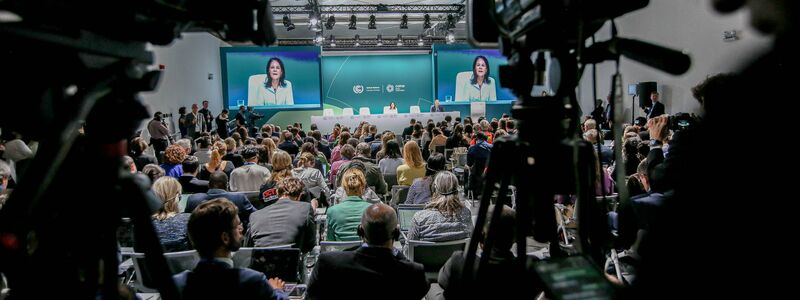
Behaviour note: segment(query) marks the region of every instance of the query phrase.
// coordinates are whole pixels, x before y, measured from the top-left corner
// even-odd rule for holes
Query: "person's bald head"
[[[397,233],[398,229],[398,222],[396,213],[392,207],[382,203],[377,203],[371,205],[367,208],[362,216],[361,224],[362,238],[364,238],[369,245],[382,246],[392,241]]]

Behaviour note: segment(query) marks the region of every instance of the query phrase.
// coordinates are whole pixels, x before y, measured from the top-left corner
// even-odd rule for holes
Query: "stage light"
[[[408,16],[405,14],[403,14],[401,18],[400,29],[408,29]]]
[[[446,26],[447,24],[447,29],[452,29],[456,28],[456,21],[455,16],[451,15],[453,14],[448,14],[447,17],[447,21]]]
[[[359,47],[361,45],[360,42],[360,37],[357,33],[354,38],[354,47]]]
[[[368,29],[377,29],[376,24],[376,17],[374,15],[370,15],[368,26]]]
[[[324,42],[324,38],[321,32],[317,32],[314,39],[315,43],[315,44],[320,45]]]
[[[316,14],[312,13],[309,16],[309,30],[316,32],[318,32],[322,31],[322,30],[319,18]]]
[[[448,31],[446,35],[446,40],[447,44],[453,44],[455,41],[455,37],[453,32],[452,31]]]
[[[283,20],[283,24],[288,32],[292,30],[295,29],[295,26],[291,20],[288,15],[284,15]]]
[[[349,25],[349,29],[352,30],[356,30],[357,28],[357,17],[355,15],[351,15]]]
[[[336,41],[334,35],[331,34],[329,37],[329,45],[332,47],[336,47]]]
[[[425,29],[430,29],[431,27],[431,19],[429,14],[425,14],[424,16],[424,20],[423,27]]]
[[[328,18],[326,23],[325,24],[326,29],[331,30],[332,30],[336,22],[335,17],[332,15],[331,14]]]
[[[424,39],[422,34],[421,33],[418,37],[418,41],[417,45],[420,46],[424,46]]]
[[[380,35],[381,34],[377,35],[377,41],[376,45],[378,46],[382,46],[383,44],[382,36]]]
[[[397,46],[403,46],[404,44],[402,35],[398,34],[397,39]]]

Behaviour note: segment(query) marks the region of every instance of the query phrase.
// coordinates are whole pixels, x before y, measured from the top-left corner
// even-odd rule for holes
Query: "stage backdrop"
[[[222,73],[223,97],[227,107],[232,112],[237,111],[239,105],[253,106],[259,111],[301,109],[321,109],[320,88],[320,54],[321,50],[319,46],[289,46],[285,47],[220,47]],[[272,58],[277,58],[283,63],[285,86],[274,90],[265,87],[264,82],[267,77],[267,63]]]
[[[372,114],[382,114],[384,106],[388,106],[392,102],[396,103],[399,113],[408,113],[411,106],[420,106],[421,112],[427,112],[432,102],[433,93],[432,66],[431,56],[424,54],[411,54],[407,55],[377,55],[325,56],[322,60],[323,100],[326,108],[334,108],[337,114],[341,113],[336,108],[353,108],[355,114],[359,114],[359,107],[369,107]]]

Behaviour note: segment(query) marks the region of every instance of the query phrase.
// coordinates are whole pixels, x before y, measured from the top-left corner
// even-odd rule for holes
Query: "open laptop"
[[[301,254],[300,250],[296,248],[263,249],[257,248],[253,248],[249,268],[266,274],[268,278],[278,277],[285,282],[283,291],[292,298],[302,298],[305,292],[306,285],[302,283],[300,276],[301,268],[300,269]]]
[[[415,213],[425,208],[425,204],[400,204],[397,209],[398,215],[398,220],[400,227],[401,234],[406,241],[407,239],[406,235],[412,224],[413,217]]]

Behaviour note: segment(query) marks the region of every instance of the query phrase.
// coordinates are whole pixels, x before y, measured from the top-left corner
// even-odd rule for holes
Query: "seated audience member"
[[[325,170],[331,168],[325,156],[317,150],[317,148],[315,145],[316,141],[309,137],[307,138],[308,142],[305,142],[301,145],[299,154],[294,159],[295,166],[297,161],[303,153],[310,153],[314,159],[312,167],[316,168],[324,175]]]
[[[201,137],[197,139],[196,138],[195,142],[198,148],[194,155],[198,158],[199,164],[204,164],[210,161],[211,151],[209,147],[209,137]]]
[[[320,189],[320,193],[324,194],[326,197],[330,195],[330,190],[322,174],[318,169],[314,168],[315,161],[317,161],[313,154],[309,152],[303,152],[298,159],[298,167],[292,170],[292,176],[301,179],[307,189],[318,188]],[[315,199],[321,195],[316,195]]]
[[[446,146],[447,137],[445,137],[441,129],[437,128],[433,128],[431,132],[433,136],[430,142],[428,147],[432,153],[433,152],[436,151],[436,147],[439,146]]]
[[[179,178],[183,174],[182,163],[187,155],[183,147],[174,143],[167,148],[164,155],[164,163],[159,166],[165,171],[165,175],[170,177]]]
[[[433,195],[431,201],[426,205],[424,210],[419,211],[415,213],[407,235],[408,240],[416,240],[438,242],[455,240],[468,238],[472,232],[473,226],[470,210],[465,206],[464,201],[461,200],[458,189],[458,179],[454,174],[448,171],[441,171],[433,178]]]
[[[179,203],[181,195],[181,186],[175,178],[169,177],[161,177],[153,184],[152,189],[155,195],[161,200],[162,204],[159,210],[155,212],[152,216],[153,225],[166,252],[175,252],[189,250],[190,249],[189,239],[186,231],[186,227],[190,214],[186,213],[180,213],[179,208]]]
[[[140,137],[132,139],[130,147],[131,151],[131,156],[134,160],[137,170],[143,171],[145,165],[152,164],[158,165],[158,163],[155,156],[149,155],[144,152],[148,147],[147,141]]]
[[[379,168],[370,157],[370,148],[368,144],[364,143],[359,143],[356,148],[356,155],[348,162],[341,165],[337,174],[342,174],[349,168],[354,165],[359,164],[363,165],[363,170],[365,174],[367,182],[367,186],[375,188],[375,192],[380,195],[385,195],[387,192],[387,185]],[[341,176],[337,176],[335,186],[341,186]]]
[[[327,241],[354,241],[359,239],[356,230],[358,226],[360,216],[370,204],[360,197],[366,188],[366,179],[362,170],[358,168],[350,168],[343,174],[342,185],[346,193],[347,197],[337,205],[330,207],[327,211],[327,216],[326,220],[327,226]]]
[[[196,157],[192,156],[188,156],[182,164],[183,171],[184,171],[183,175],[178,178],[184,192],[188,194],[193,193],[204,193],[208,191],[208,181],[195,178],[198,173],[199,166],[199,162]]]
[[[277,190],[277,183],[285,178],[293,177],[292,172],[292,160],[288,153],[279,149],[272,156],[273,173],[259,189],[259,197],[264,205],[258,209],[268,206],[275,203],[281,196]],[[314,204],[311,197],[306,188],[306,192],[301,196],[300,201]]]
[[[388,141],[394,140],[394,141],[398,142],[398,153],[400,153],[399,148],[399,143],[397,138],[395,134],[391,131],[388,130],[383,132],[380,136],[380,145],[375,147],[375,140],[371,145],[371,149],[374,154],[375,160],[379,162],[385,157],[387,153],[386,154],[387,149],[386,149]],[[400,157],[402,159],[402,153]]]
[[[124,171],[130,172],[130,173],[134,174],[138,172],[138,168],[137,170],[134,160],[131,157],[126,155],[122,157],[123,162],[122,166]]]
[[[445,145],[447,149],[453,149],[461,147],[469,147],[469,141],[464,138],[464,126],[460,124],[456,124],[453,129],[452,133],[446,141]]]
[[[243,158],[239,153],[238,148],[241,147],[241,144],[237,142],[235,138],[241,136],[235,133],[234,133],[232,137],[225,139],[224,142],[226,146],[226,153],[222,159],[228,161],[232,162],[235,168],[242,166],[245,162]]]
[[[180,145],[184,150],[187,156],[192,155],[193,155],[192,146],[192,140],[188,139],[179,139],[179,140],[175,142],[175,144]]]
[[[347,144],[347,141],[351,138],[351,134],[348,132],[343,132],[337,137],[338,139],[336,145],[333,149],[332,151],[330,163],[333,165],[335,162],[342,159],[341,154],[342,147]]]
[[[198,178],[204,180],[208,180],[209,176],[213,173],[217,171],[221,171],[230,177],[231,172],[235,169],[234,164],[230,161],[223,160],[227,150],[227,145],[223,142],[219,141],[214,143],[213,147],[211,149],[211,153],[209,161],[201,166],[201,169]]]
[[[443,154],[435,153],[428,158],[426,166],[426,172],[424,177],[416,179],[414,181],[409,189],[407,197],[404,202],[407,204],[425,204],[429,202],[432,194],[431,189],[433,182],[434,175],[445,169],[445,159]]]
[[[260,187],[264,184],[267,178],[270,177],[270,171],[265,167],[258,165],[258,158],[259,150],[254,146],[247,146],[242,149],[241,154],[246,161],[244,165],[233,170],[230,177],[230,190],[235,192],[238,191],[258,191]]]
[[[482,250],[482,255],[490,255],[489,261],[483,274],[490,274],[480,281],[480,285],[493,286],[519,286],[524,275],[519,275],[514,266],[514,255],[511,251],[515,235],[515,211],[506,206],[502,206],[502,210],[497,231],[492,233],[494,240],[493,249],[485,249],[484,244],[489,228],[493,212],[497,207],[493,205],[489,209],[488,219],[483,229],[479,244]],[[455,251],[439,272],[438,284],[442,292],[432,288],[425,299],[517,299],[530,298],[515,293],[515,289],[487,289],[477,288],[471,289],[464,285],[462,274],[466,253],[462,251]],[[475,260],[476,269],[480,259],[480,255]],[[535,287],[530,287],[531,294],[535,294]],[[480,294],[472,294],[476,292]]]
[[[299,147],[295,141],[294,135],[289,131],[284,131],[282,134],[282,139],[283,139],[282,143],[278,144],[278,149],[282,150],[292,155],[297,155],[299,152]]]
[[[223,172],[216,172],[210,176],[209,185],[209,189],[207,193],[198,193],[190,195],[187,201],[184,211],[190,213],[201,204],[211,199],[220,198],[224,198],[235,204],[238,208],[241,219],[246,226],[251,213],[256,211],[255,208],[243,193],[231,192],[227,192],[228,178]]]
[[[426,169],[422,158],[422,154],[418,144],[412,141],[410,141],[405,144],[403,151],[404,164],[398,167],[396,171],[397,175],[398,183],[400,185],[410,186],[412,184],[414,179],[424,177]]]
[[[190,271],[185,271],[174,276],[175,283],[182,299],[289,299],[282,291],[284,285],[283,281],[277,278],[268,279],[265,274],[250,269],[234,267],[231,254],[240,248],[243,235],[243,225],[237,215],[238,211],[235,205],[225,199],[217,198],[202,204],[192,213],[187,226],[191,241],[201,258],[196,267]]]
[[[165,175],[165,171],[159,166],[155,164],[147,164],[149,165],[145,165],[141,172],[146,175],[150,180],[150,183],[152,187],[152,185],[157,179],[162,177]]]
[[[348,144],[346,144],[341,147],[341,149],[339,153],[341,157],[340,159],[332,163],[331,168],[330,175],[329,173],[330,178],[329,179],[332,183],[336,182],[336,177],[342,165],[350,161],[355,155],[355,147]]]
[[[277,202],[251,214],[246,246],[264,247],[293,244],[293,248],[299,248],[303,252],[308,252],[316,246],[314,210],[310,204],[298,201],[304,190],[303,181],[297,178],[288,177],[278,182],[277,189],[281,197]]]
[[[377,203],[365,208],[357,231],[364,244],[354,251],[338,251],[321,253],[309,280],[306,300],[322,299],[422,299],[429,288],[422,265],[408,261],[397,249],[393,248],[393,243],[399,236],[397,216],[393,208],[381,203]],[[358,286],[353,288],[343,288],[354,284]]]
[[[392,139],[386,142],[384,146],[383,155],[375,155],[383,158],[379,160],[378,165],[380,170],[383,175],[390,174],[396,176],[396,172],[398,167],[404,163],[400,149],[399,143],[396,140]]]

